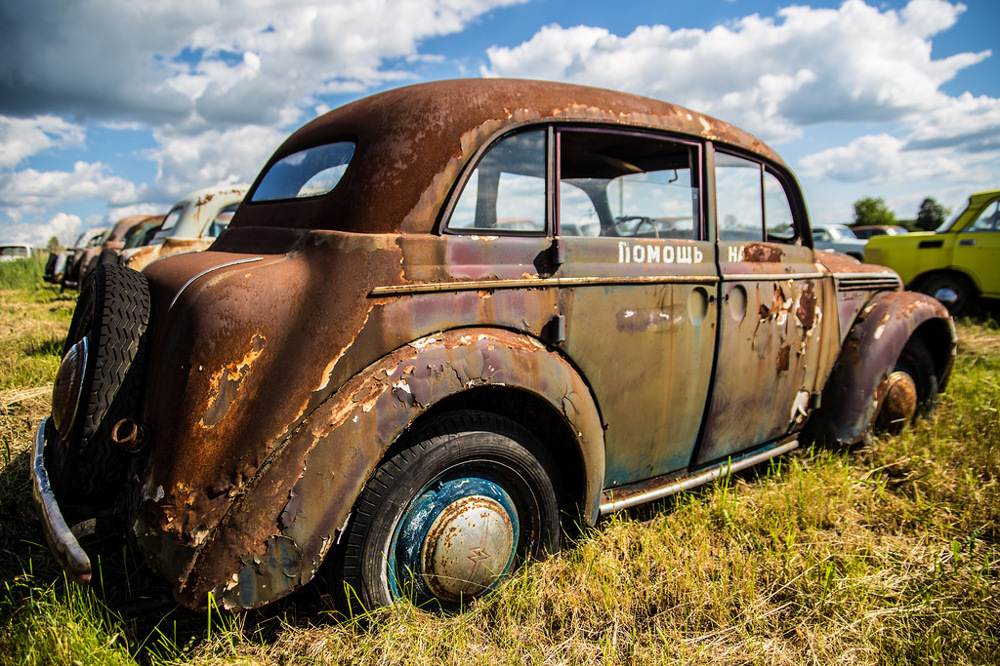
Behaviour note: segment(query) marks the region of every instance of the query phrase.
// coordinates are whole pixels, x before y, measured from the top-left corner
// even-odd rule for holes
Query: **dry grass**
[[[3,595],[0,601],[0,663],[275,664],[855,664],[990,664],[1000,655],[1000,417],[1000,328],[990,319],[960,324],[961,345],[953,381],[935,416],[896,436],[879,438],[857,450],[805,449],[753,470],[658,505],[609,517],[550,560],[525,567],[501,590],[458,615],[443,616],[400,605],[349,621],[332,615],[322,584],[315,584],[265,610],[210,618],[173,609],[124,620],[108,608],[148,590],[155,578],[123,554],[104,562],[104,587],[88,592],[65,584],[52,565],[29,507],[26,456],[34,425],[47,406],[46,379],[0,391],[0,427],[9,452],[0,471]],[[17,323],[0,323],[0,348],[6,349],[5,325],[23,347],[31,336]],[[46,322],[51,303],[31,303],[17,317]]]

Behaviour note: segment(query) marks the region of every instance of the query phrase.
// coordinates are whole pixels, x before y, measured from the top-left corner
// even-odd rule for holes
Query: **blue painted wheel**
[[[407,599],[422,607],[457,608],[497,587],[522,561],[557,550],[560,536],[558,497],[551,460],[535,438],[517,424],[491,414],[472,412],[442,416],[416,431],[401,450],[384,462],[362,492],[342,540],[338,574],[344,587],[341,599],[354,612]]]

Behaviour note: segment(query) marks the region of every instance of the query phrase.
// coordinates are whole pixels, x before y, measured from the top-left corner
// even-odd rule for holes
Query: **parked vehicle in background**
[[[560,548],[563,532],[617,510],[658,499],[790,451],[802,441],[857,442],[877,423],[897,428],[928,408],[948,381],[955,346],[953,322],[940,302],[902,289],[895,272],[814,250],[804,201],[793,174],[764,142],[725,122],[660,101],[600,89],[536,81],[482,79],[428,83],[380,93],[326,113],[291,136],[268,161],[225,233],[207,251],[166,257],[138,272],[103,264],[81,293],[55,384],[52,415],[38,426],[32,484],[53,551],[75,580],[89,580],[91,563],[63,518],[86,519],[100,502],[118,508],[141,550],[171,583],[176,600],[192,608],[262,606],[313,580],[325,561],[339,603],[359,609],[400,601],[455,609],[496,587],[523,561]]]
[[[30,244],[18,243],[0,243],[0,261],[6,262],[29,258],[33,255],[34,251]]]
[[[98,227],[85,230],[79,235],[73,247],[57,252],[50,252],[43,277],[45,281],[55,284],[62,284],[64,278],[67,273],[73,274],[73,269],[78,263],[78,259],[88,247],[100,245],[102,236],[109,230],[105,227]]]
[[[847,225],[837,224],[819,224],[813,226],[813,242],[816,249],[826,250],[841,253],[862,261],[867,240],[859,239]]]
[[[907,288],[931,295],[946,305],[953,315],[965,314],[979,297],[1000,299],[1000,229],[997,224],[1000,213],[1000,190],[991,190],[973,194],[962,212],[934,232],[915,232],[902,236],[872,238],[865,253],[867,260],[884,264],[897,271]]]
[[[150,244],[155,236],[166,216],[160,215],[146,220],[127,231],[123,239],[123,248],[115,253],[116,263],[122,263],[117,259],[122,251]]]
[[[226,229],[232,216],[246,192],[247,186],[238,185],[202,189],[188,195],[175,204],[147,244],[120,252],[119,262],[135,270],[141,270],[154,261],[167,255],[204,250]]]
[[[896,225],[858,225],[849,227],[849,228],[856,237],[862,239],[868,239],[874,236],[883,235],[899,235],[908,233],[908,230],[904,227]]]
[[[64,287],[78,288],[99,263],[106,261],[117,261],[117,252],[124,248],[124,240],[127,233],[135,226],[155,220],[162,221],[165,216],[137,215],[127,217],[120,220],[110,229],[102,235],[100,244],[92,245],[85,250],[78,261],[77,271],[73,276],[65,275],[63,282]]]

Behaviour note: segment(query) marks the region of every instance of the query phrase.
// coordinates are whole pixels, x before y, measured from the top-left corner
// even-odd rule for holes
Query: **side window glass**
[[[240,203],[234,203],[223,208],[216,216],[210,225],[205,235],[209,237],[217,237],[227,228],[235,212]]]
[[[601,236],[601,223],[594,205],[583,189],[563,180],[560,184],[560,234],[568,236]]]
[[[767,240],[774,242],[788,242],[794,240],[796,236],[791,207],[784,187],[777,177],[768,171],[764,172],[764,182],[765,214]]]
[[[998,231],[998,215],[1000,215],[1000,200],[984,208],[978,219],[971,225],[966,230],[979,232],[986,231]]]
[[[491,233],[519,233],[544,234],[546,230],[546,190],[545,186],[546,142],[544,129],[516,134],[506,137],[489,149],[469,178],[449,220],[448,229],[454,231],[487,231]]]
[[[719,239],[725,241],[763,241],[763,205],[761,171],[761,164],[734,156],[719,153],[716,157],[716,201]]]
[[[560,234],[571,235],[688,239],[699,239],[701,230],[699,188],[697,181],[696,150],[693,146],[656,137],[605,131],[590,132],[568,130],[560,133]]]

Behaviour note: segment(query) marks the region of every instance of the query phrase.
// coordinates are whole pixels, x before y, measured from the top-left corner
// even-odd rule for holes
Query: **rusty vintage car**
[[[204,188],[188,194],[174,205],[156,229],[149,242],[119,251],[118,262],[138,272],[157,259],[174,254],[205,250],[226,229],[247,189],[246,185],[234,185]]]
[[[926,295],[903,292],[896,273],[813,248],[805,204],[792,173],[765,143],[724,122],[663,102],[605,90],[535,81],[469,80],[428,83],[384,92],[333,110],[292,134],[267,163],[225,232],[207,251],[163,258],[140,272],[103,265],[81,293],[54,390],[52,415],[38,425],[33,486],[53,551],[77,580],[89,579],[92,563],[67,526],[101,502],[129,516],[130,536],[171,583],[176,600],[191,608],[261,606],[313,580],[324,564],[336,596],[356,608],[405,600],[449,608],[494,588],[521,561],[559,548],[563,531],[620,509],[661,498],[789,451],[805,440],[857,443],[875,423],[904,424],[933,402],[948,380],[954,353],[954,327],[945,308]]]

